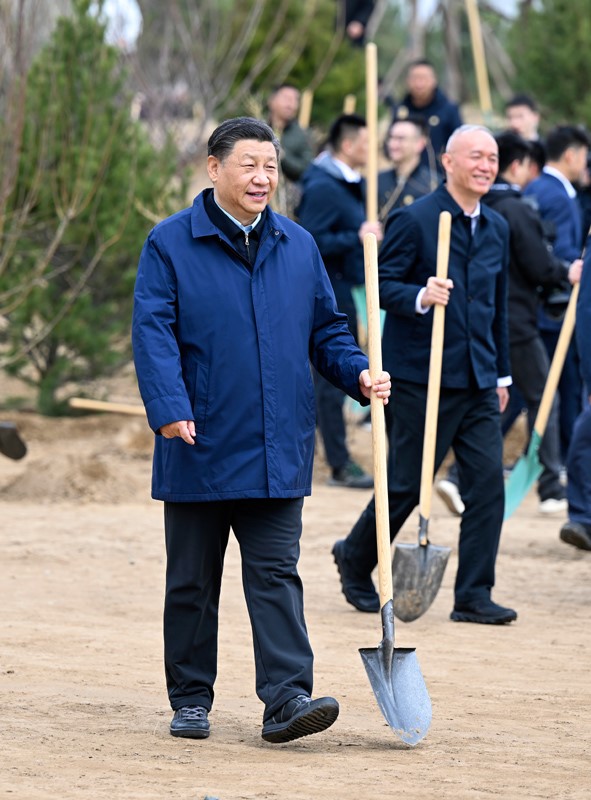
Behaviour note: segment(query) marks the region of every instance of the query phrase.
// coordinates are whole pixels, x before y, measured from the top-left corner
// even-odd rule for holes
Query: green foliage
[[[591,127],[591,85],[588,78],[591,73],[591,20],[588,0],[541,0],[537,5],[524,11],[513,27],[510,38],[510,47],[518,77],[517,90],[530,92],[541,105],[544,111],[543,117],[546,125],[559,122],[583,123]]]
[[[73,16],[60,19],[51,39],[35,61],[28,76],[25,125],[16,183],[9,199],[0,240],[0,311],[10,322],[2,334],[2,360],[9,370],[39,387],[39,410],[47,414],[57,412],[56,391],[68,381],[102,375],[129,358],[129,333],[133,286],[138,256],[152,221],[139,211],[148,208],[154,216],[163,217],[181,202],[169,185],[176,164],[169,147],[159,152],[150,144],[140,124],[129,118],[129,99],[123,91],[125,78],[118,51],[104,43],[104,26],[89,12],[90,0],[75,0]]]

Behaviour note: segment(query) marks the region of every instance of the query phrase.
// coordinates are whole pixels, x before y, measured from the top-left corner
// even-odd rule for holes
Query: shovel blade
[[[396,545],[392,566],[394,615],[399,619],[405,622],[413,621],[423,615],[432,604],[440,587],[451,550],[451,548],[432,544],[416,545],[402,543]]]
[[[410,745],[416,745],[426,734],[431,724],[432,712],[431,703],[414,648],[394,648],[389,659],[385,654],[383,644],[376,648],[361,648],[359,651],[378,704],[387,723],[402,741]],[[391,664],[388,670],[388,660]]]
[[[513,514],[538,479],[543,469],[539,459],[538,453],[541,442],[541,436],[534,429],[526,454],[519,459],[513,468],[505,484],[505,501],[504,518],[505,522]]]

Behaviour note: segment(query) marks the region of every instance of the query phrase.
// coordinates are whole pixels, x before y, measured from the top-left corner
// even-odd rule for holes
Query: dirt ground
[[[306,593],[307,621],[316,656],[315,693],[336,695],[342,705],[338,722],[325,733],[276,747],[260,739],[262,707],[255,695],[251,635],[242,594],[237,546],[233,540],[228,551],[221,611],[219,673],[210,739],[199,742],[172,738],[168,732],[170,717],[163,676],[161,629],[164,565],[161,504],[149,499],[151,436],[143,419],[106,414],[52,421],[27,412],[1,413],[0,419],[15,419],[30,449],[20,463],[0,458],[1,571],[0,728],[0,796],[31,800],[41,798],[224,800],[364,800],[397,797],[413,800],[479,798],[588,800],[591,796],[591,718],[590,667],[591,556],[558,541],[561,518],[540,517],[533,493],[504,528],[494,598],[519,610],[518,622],[503,628],[450,622],[458,524],[436,497],[429,531],[434,542],[454,547],[441,590],[429,612],[414,623],[397,625],[397,645],[415,647],[433,705],[433,723],[425,739],[413,749],[403,744],[383,721],[356,649],[377,646],[382,638],[379,616],[361,614],[345,603],[330,552],[333,541],[345,535],[369,499],[370,492],[328,487],[322,458],[318,458],[313,496],[306,501],[301,566]],[[370,432],[351,425],[351,450],[366,466],[370,465]],[[414,542],[417,520],[413,514],[400,537]]]

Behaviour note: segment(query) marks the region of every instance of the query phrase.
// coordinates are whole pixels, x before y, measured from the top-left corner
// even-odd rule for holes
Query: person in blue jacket
[[[334,296],[314,239],[302,227],[268,208],[278,181],[279,142],[268,124],[249,118],[235,118],[218,125],[208,141],[208,174],[214,186],[197,196],[192,206],[164,220],[150,232],[141,254],[135,288],[132,333],[134,357],[141,394],[155,439],[152,496],[163,501],[167,558],[164,628],[165,669],[169,699],[174,713],[170,731],[173,736],[207,738],[217,667],[218,607],[225,549],[232,529],[240,545],[244,591],[253,632],[257,693],[264,705],[262,737],[269,742],[284,742],[326,729],[338,717],[338,702],[329,696],[312,701],[313,659],[304,618],[302,585],[297,570],[304,495],[310,495],[315,431],[314,391],[310,365],[364,404],[374,391],[386,403],[391,389],[387,372],[371,383],[367,359],[348,331],[346,317],[337,311]]]
[[[461,520],[453,621],[504,625],[516,619],[516,611],[493,602],[491,594],[504,511],[504,492],[500,414],[507,404],[510,375],[507,306],[509,231],[506,219],[479,201],[489,190],[498,172],[498,146],[490,131],[480,126],[461,126],[450,138],[443,159],[447,181],[432,193],[390,216],[379,256],[381,307],[387,310],[383,334],[383,361],[393,378],[389,446],[388,482],[390,533],[392,540],[419,501],[425,416],[434,304],[446,305],[435,463],[436,471],[451,445],[460,468],[460,490],[466,506]],[[377,612],[381,605],[370,574],[377,563],[375,502],[373,498],[345,540],[336,541],[333,550],[345,598],[360,611]],[[439,216],[445,210],[452,216],[448,279],[436,277]]]
[[[329,129],[328,147],[304,173],[302,184],[302,197],[297,213],[300,224],[311,233],[319,249],[334,291],[339,310],[347,315],[350,332],[357,338],[357,316],[353,293],[353,287],[364,284],[363,240],[366,233],[374,233],[380,242],[382,237],[382,223],[366,220],[365,182],[359,171],[367,164],[368,148],[368,135],[365,118],[355,114],[342,114],[334,121]],[[347,433],[344,412],[345,395],[329,381],[317,375],[315,383],[318,425],[331,473],[328,484],[362,489],[373,488],[373,479],[351,457],[347,444]]]
[[[590,143],[587,133],[577,126],[563,125],[549,131],[546,141],[547,161],[540,176],[526,187],[524,196],[536,202],[543,221],[553,224],[555,237],[553,245],[555,256],[570,264],[580,257],[586,235],[582,228],[581,210],[573,183],[579,180],[586,166]],[[561,449],[564,463],[569,449],[574,423],[582,409],[583,387],[580,372],[580,363],[576,341],[572,341],[567,354],[558,388]],[[554,298],[552,294],[538,312],[538,325],[550,359],[554,354],[562,322],[560,314],[554,313],[551,303]],[[555,509],[564,513],[566,506],[565,502]]]
[[[568,480],[567,490],[568,508],[568,520],[562,527],[560,533],[561,540],[582,550],[591,551],[591,240],[588,240],[580,285],[580,290],[577,306],[576,336],[580,356],[581,370],[586,389],[587,404],[575,423],[567,460]]]
[[[427,146],[421,154],[421,163],[432,171],[444,175],[440,158],[451,135],[462,124],[461,113],[457,104],[449,100],[438,85],[438,78],[433,64],[428,59],[417,59],[408,65],[406,73],[407,93],[395,110],[393,120],[403,120],[415,115],[426,119],[429,134]]]

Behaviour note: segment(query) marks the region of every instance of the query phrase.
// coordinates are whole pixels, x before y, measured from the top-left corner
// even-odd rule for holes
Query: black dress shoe
[[[591,526],[569,520],[569,521],[562,526],[559,536],[562,541],[583,550],[591,551]]]
[[[470,604],[456,604],[450,616],[453,621],[468,622],[486,624],[507,624],[517,619],[517,613],[515,610],[498,605],[491,600],[484,600]]]
[[[27,452],[27,448],[19,434],[14,423],[8,422],[0,422],[0,453],[14,460],[19,460],[25,456]]]
[[[314,700],[306,695],[299,695],[289,701],[273,716],[263,722],[262,737],[265,741],[273,743],[285,743],[301,737],[323,731],[332,725],[338,717],[339,711],[339,705],[335,698],[325,697]]]
[[[207,738],[210,733],[210,724],[208,720],[208,710],[201,706],[195,705],[187,705],[176,710],[170,725],[170,731],[171,735],[178,737],[201,739]]]
[[[380,601],[371,577],[362,578],[354,574],[344,555],[344,541],[340,540],[333,545],[332,553],[338,569],[343,593],[350,604],[360,611],[374,613],[380,611]]]

